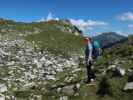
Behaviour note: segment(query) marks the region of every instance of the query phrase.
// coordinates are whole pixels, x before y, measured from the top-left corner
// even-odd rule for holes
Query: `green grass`
[[[75,36],[75,35],[62,32],[58,31],[48,31],[50,32],[45,32],[37,34],[27,36],[26,38],[27,40],[32,42],[33,41],[39,45],[41,49],[46,49],[54,54],[61,54],[66,57],[69,55],[70,56],[72,54],[78,53],[80,54],[82,53],[83,45],[83,41],[82,37]]]
[[[81,37],[77,36],[74,35],[74,32],[79,32],[79,29],[76,27],[68,23],[64,23],[62,20],[58,21],[39,22],[27,23],[17,23],[13,21],[7,20],[2,20],[4,19],[0,20],[0,28],[7,30],[7,32],[1,33],[2,34],[10,34],[7,29],[15,30],[14,34],[19,34],[19,33],[23,34],[27,34],[25,32],[35,33],[33,32],[37,30],[40,30],[41,30],[41,33],[38,31],[38,34],[35,34],[29,35],[26,37],[25,38],[30,41],[35,41],[35,43],[39,45],[41,49],[46,49],[54,54],[61,54],[65,57],[69,56],[74,53],[78,53],[80,54],[82,53],[83,45],[83,39]],[[68,28],[72,30],[72,33],[69,33]],[[60,29],[64,29],[64,31],[62,30]]]

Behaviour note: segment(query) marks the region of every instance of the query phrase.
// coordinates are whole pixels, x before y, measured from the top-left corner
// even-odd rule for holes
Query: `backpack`
[[[100,45],[98,41],[93,41],[92,44],[93,49],[92,54],[94,59],[98,58],[101,54],[100,48],[101,50]]]

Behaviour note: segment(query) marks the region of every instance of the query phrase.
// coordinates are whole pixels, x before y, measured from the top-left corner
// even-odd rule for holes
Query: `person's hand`
[[[89,59],[89,61],[93,61],[92,57],[89,57],[88,61]]]

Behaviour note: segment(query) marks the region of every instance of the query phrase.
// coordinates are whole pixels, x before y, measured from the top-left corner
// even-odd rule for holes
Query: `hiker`
[[[89,83],[95,81],[96,76],[95,75],[94,71],[92,70],[92,66],[93,60],[98,58],[101,54],[101,51],[99,43],[96,41],[91,41],[93,40],[89,37],[85,37],[84,39],[86,47],[85,45],[85,62],[87,70],[87,78],[86,83]]]
[[[92,57],[93,49],[92,42],[91,38],[87,37],[84,38],[85,43],[86,47],[85,45],[85,62],[87,70],[87,78],[86,83],[90,83],[92,79],[93,80],[95,77],[95,76],[92,72],[92,67],[91,69],[92,65],[92,59],[93,61]]]

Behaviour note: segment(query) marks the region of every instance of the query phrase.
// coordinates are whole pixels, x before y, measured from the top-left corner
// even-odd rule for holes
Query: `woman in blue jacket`
[[[95,75],[92,69],[92,65],[93,55],[93,46],[91,38],[87,37],[84,38],[85,44],[85,60],[87,71],[87,79],[86,83],[89,83],[95,80]]]

